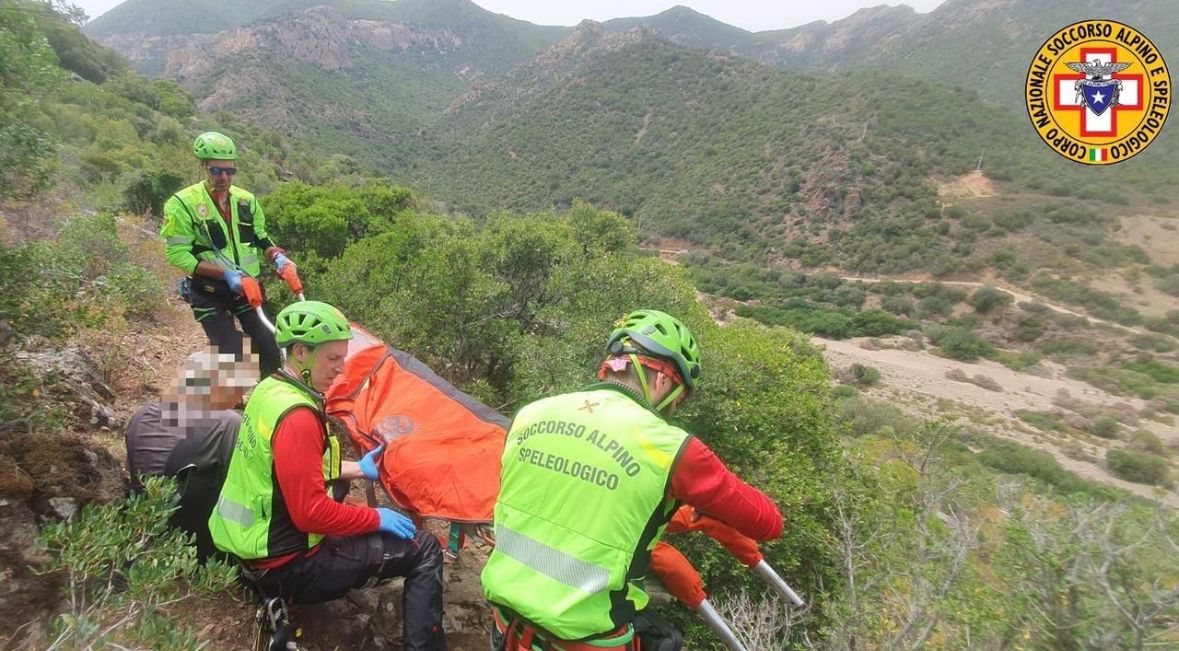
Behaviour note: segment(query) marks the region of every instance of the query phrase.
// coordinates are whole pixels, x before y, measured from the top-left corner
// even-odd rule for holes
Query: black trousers
[[[234,293],[225,282],[201,276],[194,276],[190,279],[189,298],[195,317],[202,326],[210,344],[220,352],[233,354],[240,358],[243,351],[243,337],[234,324],[235,317],[252,342],[252,353],[259,355],[260,377],[267,377],[279,368],[281,359],[274,336],[245,298]]]
[[[301,557],[252,578],[266,596],[280,596],[298,604],[320,603],[342,597],[352,589],[372,586],[395,577],[405,577],[403,597],[404,647],[405,651],[445,651],[446,643],[442,627],[443,599],[443,568],[442,551],[434,535],[420,531],[413,540],[403,540],[389,534],[376,532],[357,536],[324,538],[315,554]]]

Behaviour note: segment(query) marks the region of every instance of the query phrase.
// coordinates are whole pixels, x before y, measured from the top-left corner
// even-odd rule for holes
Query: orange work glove
[[[278,253],[274,258],[278,275],[285,281],[293,293],[298,294],[303,292],[303,287],[300,279],[297,273],[297,266],[292,262],[282,253]]]
[[[660,580],[671,595],[692,609],[696,609],[706,597],[703,582],[698,572],[679,551],[667,543],[659,542],[652,552],[650,570]]]
[[[720,543],[732,555],[748,567],[755,567],[763,558],[758,542],[741,534],[725,523],[705,514],[697,513],[695,509],[689,505],[684,505],[676,512],[666,530],[670,533],[693,531],[702,532]]]
[[[263,299],[261,287],[255,278],[248,276],[243,276],[241,280],[242,295],[246,298],[251,307],[257,308],[263,306]]]

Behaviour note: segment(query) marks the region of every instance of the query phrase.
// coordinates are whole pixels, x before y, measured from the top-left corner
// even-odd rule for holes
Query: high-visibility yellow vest
[[[244,560],[260,559],[312,548],[322,540],[322,534],[298,531],[287,513],[274,472],[273,435],[283,417],[293,409],[302,406],[310,407],[322,416],[321,409],[306,389],[285,378],[271,376],[260,382],[254,390],[245,408],[238,436],[218,502],[208,522],[215,546]],[[326,491],[330,494],[330,482],[340,476],[341,460],[338,439],[327,431],[323,457],[323,473]]]
[[[226,224],[203,181],[180,190],[167,201],[164,207],[164,220],[160,233],[165,241],[165,258],[174,266],[191,275],[200,260],[211,262],[223,268],[238,269],[257,278],[261,273],[260,257],[268,245],[273,245],[266,234],[264,214],[254,195],[236,186],[230,186],[229,193],[231,224]]]
[[[670,481],[678,456],[690,437],[626,394],[607,385],[597,385],[588,390],[544,399],[524,407],[516,416],[506,440],[499,498],[494,511],[495,547],[481,576],[488,601],[509,609],[561,639],[580,640],[610,633],[631,622],[636,612],[647,606],[648,598],[641,585],[650,562],[650,554],[677,505],[669,495]]]

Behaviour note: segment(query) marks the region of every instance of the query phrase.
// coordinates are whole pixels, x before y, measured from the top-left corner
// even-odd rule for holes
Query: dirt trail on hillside
[[[1083,318],[1094,324],[1098,324],[1122,329],[1138,334],[1151,334],[1146,330],[1139,327],[1123,325],[1093,316],[1088,313],[1057,304],[1000,281],[944,281],[940,280],[916,281],[899,277],[878,277],[846,276],[840,275],[841,280],[868,283],[897,282],[901,283],[914,282],[930,282],[945,285],[976,289],[986,286],[992,286],[1000,289],[1012,295],[1017,304],[1024,302],[1041,304],[1057,312]]]
[[[1014,416],[1017,410],[1058,411],[1053,399],[1063,390],[1072,398],[1094,406],[1140,410],[1146,405],[1141,400],[1113,395],[1080,381],[1065,377],[1063,367],[1051,363],[1041,364],[1051,373],[1049,378],[1014,371],[994,362],[965,363],[938,357],[927,352],[890,349],[870,350],[860,347],[867,339],[831,340],[814,337],[812,342],[825,348],[825,355],[832,368],[845,368],[856,362],[875,368],[882,373],[881,384],[865,391],[870,396],[885,400],[919,417],[949,417],[987,432],[1051,453],[1067,469],[1087,479],[1115,485],[1137,495],[1157,500],[1174,507],[1179,507],[1179,495],[1116,479],[1100,464],[1108,447],[1119,447],[1121,443],[1085,436],[1084,440],[1037,430]],[[969,376],[982,375],[993,380],[1003,389],[1000,393],[970,383],[948,380],[945,373],[958,368]],[[1165,442],[1179,441],[1179,428],[1143,419],[1137,427],[1151,430]],[[1084,450],[1094,461],[1071,459],[1063,450],[1065,444]]]

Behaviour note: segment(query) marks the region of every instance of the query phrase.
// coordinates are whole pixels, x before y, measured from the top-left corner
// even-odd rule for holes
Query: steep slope
[[[125,32],[105,38],[141,68],[159,67],[158,72],[183,84],[193,94],[203,112],[230,111],[247,120],[273,127],[336,153],[346,153],[396,166],[404,148],[397,144],[426,125],[475,79],[503,72],[552,42],[556,31],[486,12],[467,0],[402,0],[394,3],[369,0],[338,0],[219,32],[178,37]]]

